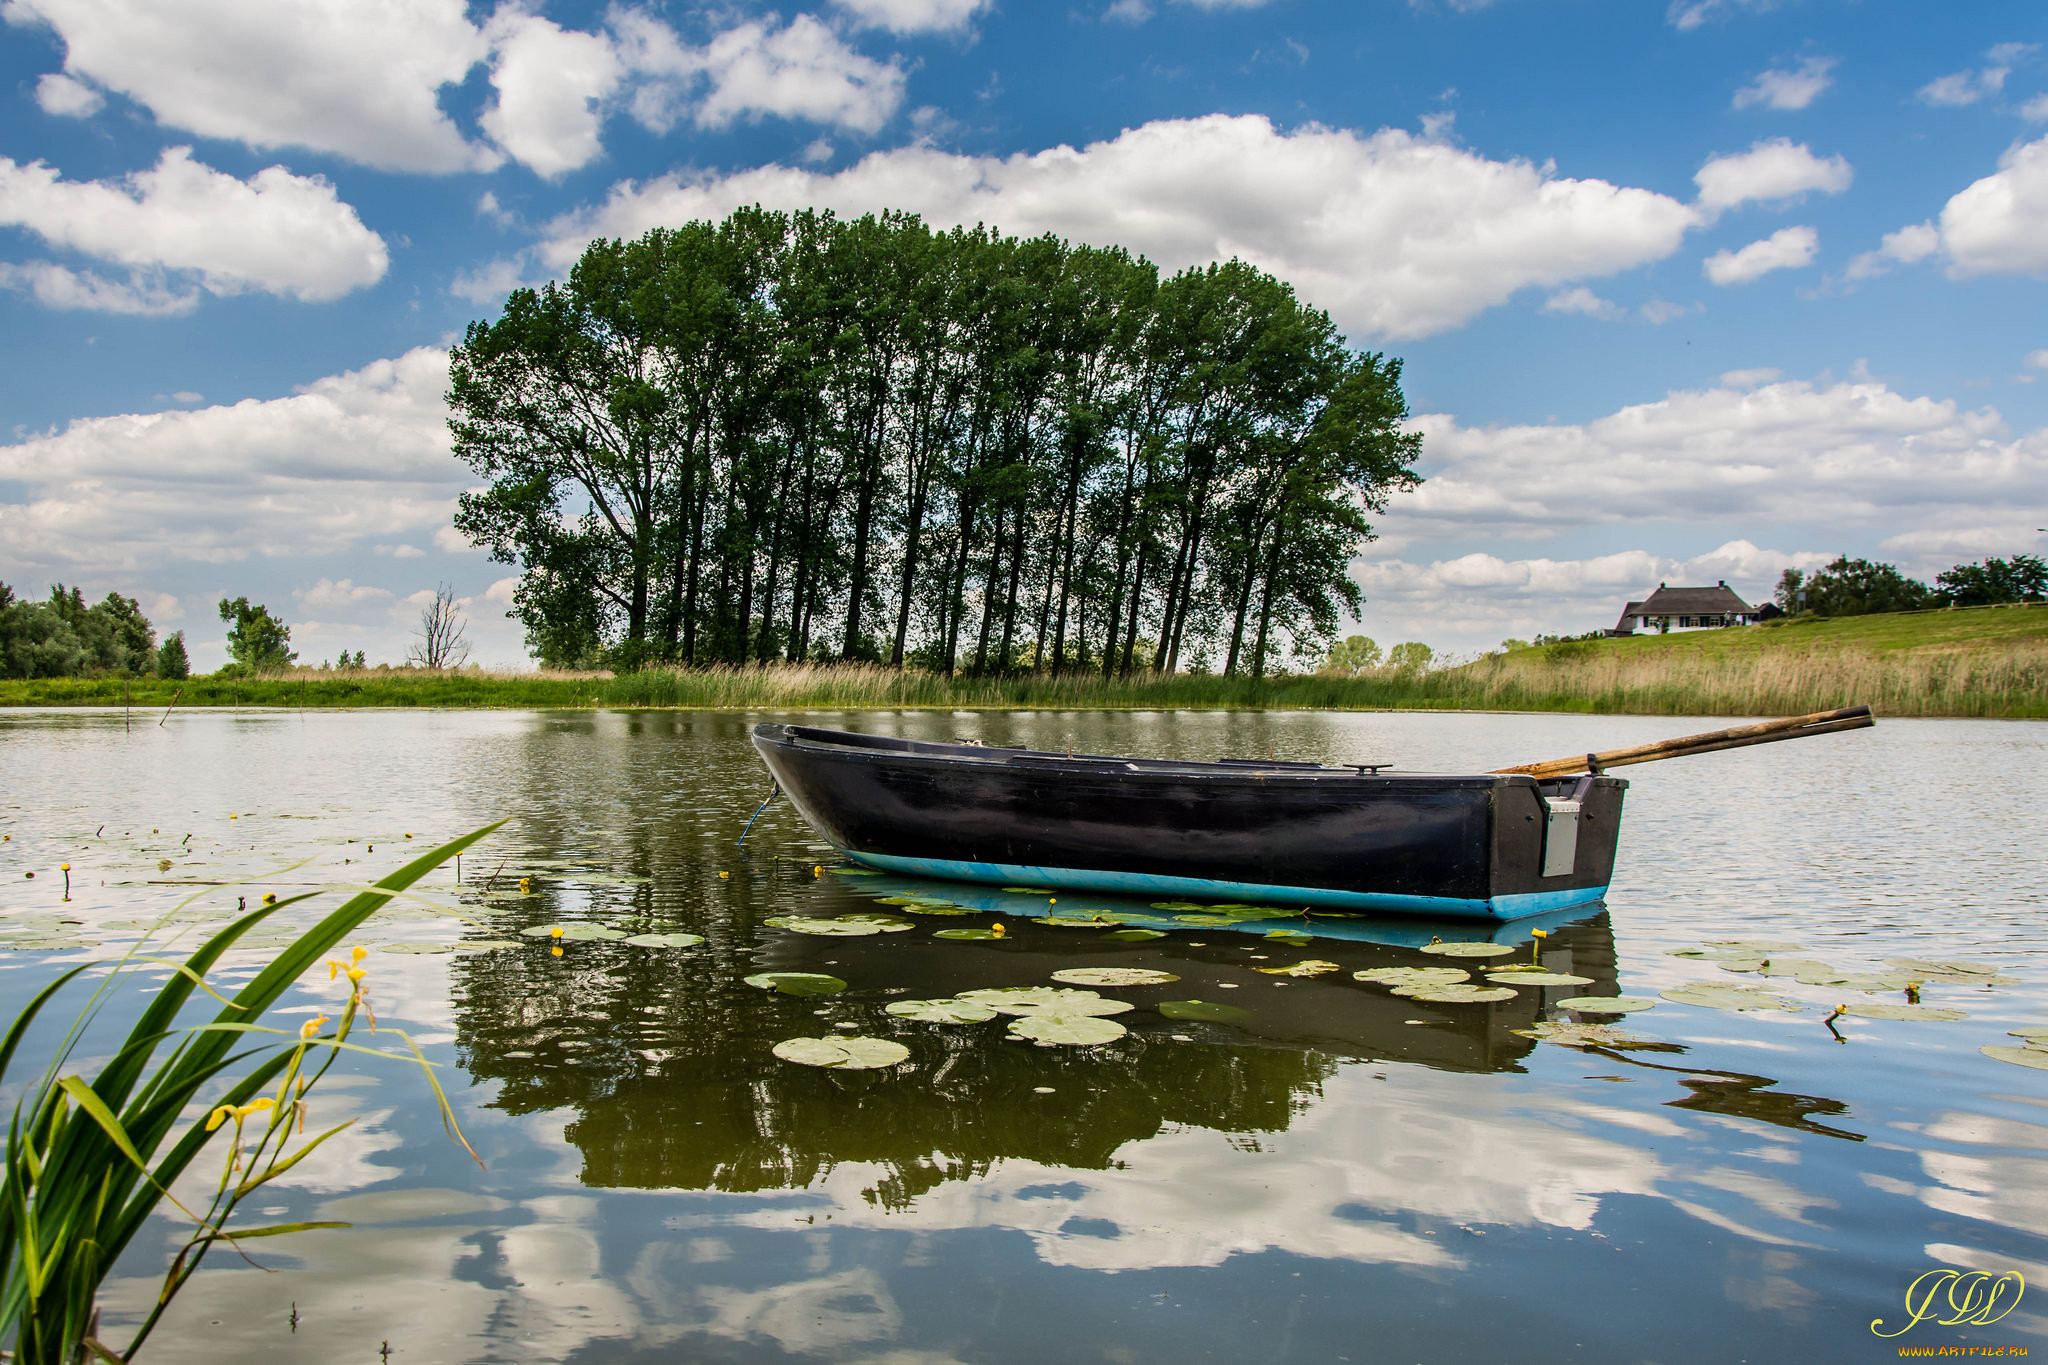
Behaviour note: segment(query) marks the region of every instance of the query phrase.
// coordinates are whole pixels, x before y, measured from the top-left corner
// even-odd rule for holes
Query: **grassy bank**
[[[257,679],[194,678],[183,683],[112,679],[0,680],[0,706],[121,706],[125,698],[139,710],[179,707],[651,707],[705,709],[1020,708],[1049,709],[1420,708],[1717,715],[1796,714],[1862,702],[1893,716],[2048,717],[2048,605],[1886,615],[1580,642],[1526,649],[1420,675],[1371,673],[1348,679],[1321,675],[1253,681],[1209,676],[954,678],[849,665],[647,671],[628,675],[395,671],[326,672],[310,670]]]

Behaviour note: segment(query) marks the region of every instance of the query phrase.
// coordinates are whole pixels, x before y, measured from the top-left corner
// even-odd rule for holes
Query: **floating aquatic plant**
[[[1599,1047],[1625,1048],[1642,1046],[1653,1040],[1629,1033],[1613,1025],[1565,1021],[1544,1021],[1510,1032],[1542,1042],[1580,1049]]]
[[[1128,927],[1103,934],[1104,938],[1123,941],[1140,941],[1164,937],[1165,933],[1159,930],[1137,927]]]
[[[1168,1019],[1229,1024],[1239,1024],[1249,1021],[1253,1016],[1249,1010],[1223,1004],[1198,1000],[1161,1002],[1156,1008],[1159,1014]]]
[[[971,927],[934,930],[934,937],[957,940],[990,940],[1002,938],[1004,934],[997,928],[988,928]]]
[[[631,934],[622,939],[625,944],[644,947],[691,947],[705,942],[704,936],[685,932]]]
[[[902,1044],[891,1040],[856,1035],[850,1036],[802,1037],[783,1040],[774,1044],[771,1050],[776,1057],[796,1064],[842,1070],[884,1069],[908,1060],[911,1051]]]
[[[1593,978],[1541,969],[1516,968],[1488,971],[1486,975],[1488,980],[1497,984],[1512,986],[1558,986],[1592,984]]]
[[[1739,1012],[1778,1010],[1786,1012],[1800,1012],[1804,1007],[1761,986],[1744,987],[1712,982],[1695,982],[1660,991],[1661,998],[1671,1002]]]
[[[1329,974],[1341,970],[1340,964],[1326,960],[1314,959],[1305,959],[1289,966],[1255,968],[1254,970],[1264,974],[1283,975],[1294,977],[1311,977]]]
[[[1043,987],[985,988],[960,993],[956,999],[982,1005],[1008,1015],[1052,1014],[1104,1016],[1128,1012],[1135,1007],[1128,1002],[1104,997],[1094,991]]]
[[[1508,955],[1514,952],[1512,946],[1488,942],[1439,942],[1421,946],[1420,951],[1431,954],[1458,957],[1486,957]]]
[[[818,936],[867,936],[883,933],[883,925],[868,920],[849,917],[818,917],[795,915],[766,917],[762,922],[766,926],[775,927]],[[943,930],[942,935],[957,936],[963,931]]]
[[[1558,1001],[1559,1007],[1586,1013],[1629,1013],[1652,1009],[1657,1001],[1644,997],[1617,995],[1608,997],[1588,996],[1574,997]]]
[[[1841,1013],[1858,1017],[1895,1020],[1941,1021],[1960,1020],[1969,1017],[1965,1011],[1952,1008],[1889,1002],[1858,1002],[1838,1007]]]
[[[1107,968],[1070,968],[1051,972],[1051,979],[1072,985],[1091,986],[1128,986],[1166,984],[1179,980],[1178,975],[1154,969],[1105,967]]]
[[[1009,1026],[1010,1034],[1033,1041],[1043,1046],[1098,1046],[1125,1036],[1127,1030],[1115,1021],[1093,1015],[1046,1013],[1029,1015],[1013,1020]]]
[[[998,1017],[998,1011],[985,1003],[959,999],[931,999],[927,1000],[902,1000],[890,1002],[883,1008],[890,1015],[922,1022],[949,1024],[966,1024],[983,1022]]]

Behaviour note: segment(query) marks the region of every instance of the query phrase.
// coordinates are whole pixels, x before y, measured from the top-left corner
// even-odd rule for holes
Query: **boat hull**
[[[1155,897],[1190,897],[1385,913],[1508,919],[1598,903],[1610,882],[1625,782],[1604,776],[1576,786],[1515,775],[1368,774],[1304,764],[1182,763],[937,744],[779,724],[757,726],[752,739],[783,791],[825,840],[857,862],[886,871],[969,881]],[[1554,802],[1577,796],[1569,832],[1559,831]]]

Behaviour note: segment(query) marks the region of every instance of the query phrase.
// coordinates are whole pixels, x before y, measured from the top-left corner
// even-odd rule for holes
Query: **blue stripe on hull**
[[[1593,904],[1604,898],[1607,887],[1513,894],[1479,899],[1345,891],[1163,875],[905,857],[841,849],[843,855],[873,868],[902,874],[1003,885],[1024,885],[1144,896],[1173,895],[1274,904],[1303,904],[1327,908],[1404,914],[1510,920]]]

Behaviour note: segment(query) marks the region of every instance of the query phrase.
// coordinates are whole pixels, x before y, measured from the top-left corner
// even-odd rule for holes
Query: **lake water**
[[[783,801],[733,844],[770,785],[745,736],[765,716],[691,713],[195,713],[0,713],[0,975],[0,1011],[11,1016],[57,964],[118,955],[145,921],[201,891],[204,904],[389,871],[424,845],[506,817],[500,833],[425,886],[465,922],[409,908],[366,925],[365,945],[518,939],[494,952],[372,952],[372,1002],[438,1062],[483,1170],[444,1137],[416,1069],[362,1058],[316,1091],[313,1122],[360,1121],[244,1211],[254,1221],[343,1218],[355,1227],[250,1245],[263,1270],[216,1252],[142,1352],[144,1361],[427,1361],[999,1362],[1878,1361],[1906,1346],[2048,1346],[2048,1074],[1981,1054],[2048,1023],[2048,904],[2041,847],[2048,796],[2048,725],[1884,720],[1877,729],[1632,768],[1616,881],[1603,913],[1551,921],[1542,961],[1594,980],[1491,1004],[1426,1004],[1352,978],[1357,969],[1445,963],[1416,949],[1432,932],[1531,947],[1528,925],[1447,927],[1358,919],[1311,922],[1307,947],[1263,937],[1272,926],[1189,926],[1137,943],[1030,921],[1044,899],[843,874]],[[1726,720],[1405,714],[808,712],[807,724],[1153,756],[1290,758],[1469,771],[1720,727]],[[888,1001],[1047,982],[1069,966],[1152,967],[1178,982],[1122,989],[1128,1035],[1102,1047],[1040,1047],[1006,1039],[1003,1021],[952,1027],[887,1016]],[[1845,971],[1881,973],[1891,957],[1992,965],[1999,982],[1927,981],[1918,995],[1967,1019],[1825,1018],[1834,1005],[1906,1000],[1671,956],[1714,939],[1780,940]],[[933,934],[999,916],[918,917],[910,931],[831,939],[763,925],[768,916],[866,911],[908,888],[1000,909],[1004,938],[961,942]],[[1940,1268],[2024,1276],[2019,1306],[1992,1325],[1912,1323],[1908,1285]],[[1567,995],[1616,991],[1659,1002],[1616,1023],[1649,1045],[1582,1051],[1521,1036]],[[910,1060],[886,1072],[831,1072],[778,1061],[771,1045],[844,1025],[908,1045]],[[134,1321],[179,1236],[168,1218],[107,1288],[110,1317]],[[1662,1000],[1661,991],[1700,981],[1770,987],[1804,1008],[1741,1013]],[[560,956],[519,929],[577,923],[705,936],[692,948],[569,940]],[[803,999],[742,984],[758,971],[828,972],[850,989]],[[280,1006],[287,1027],[341,997],[320,971]],[[1196,999],[1243,1009],[1236,1025],[1163,1017],[1158,1003]],[[1101,897],[1061,897],[1060,913],[1142,908]],[[1264,973],[1309,957],[1343,968],[1314,978]],[[190,886],[259,872],[275,874],[244,889]]]

